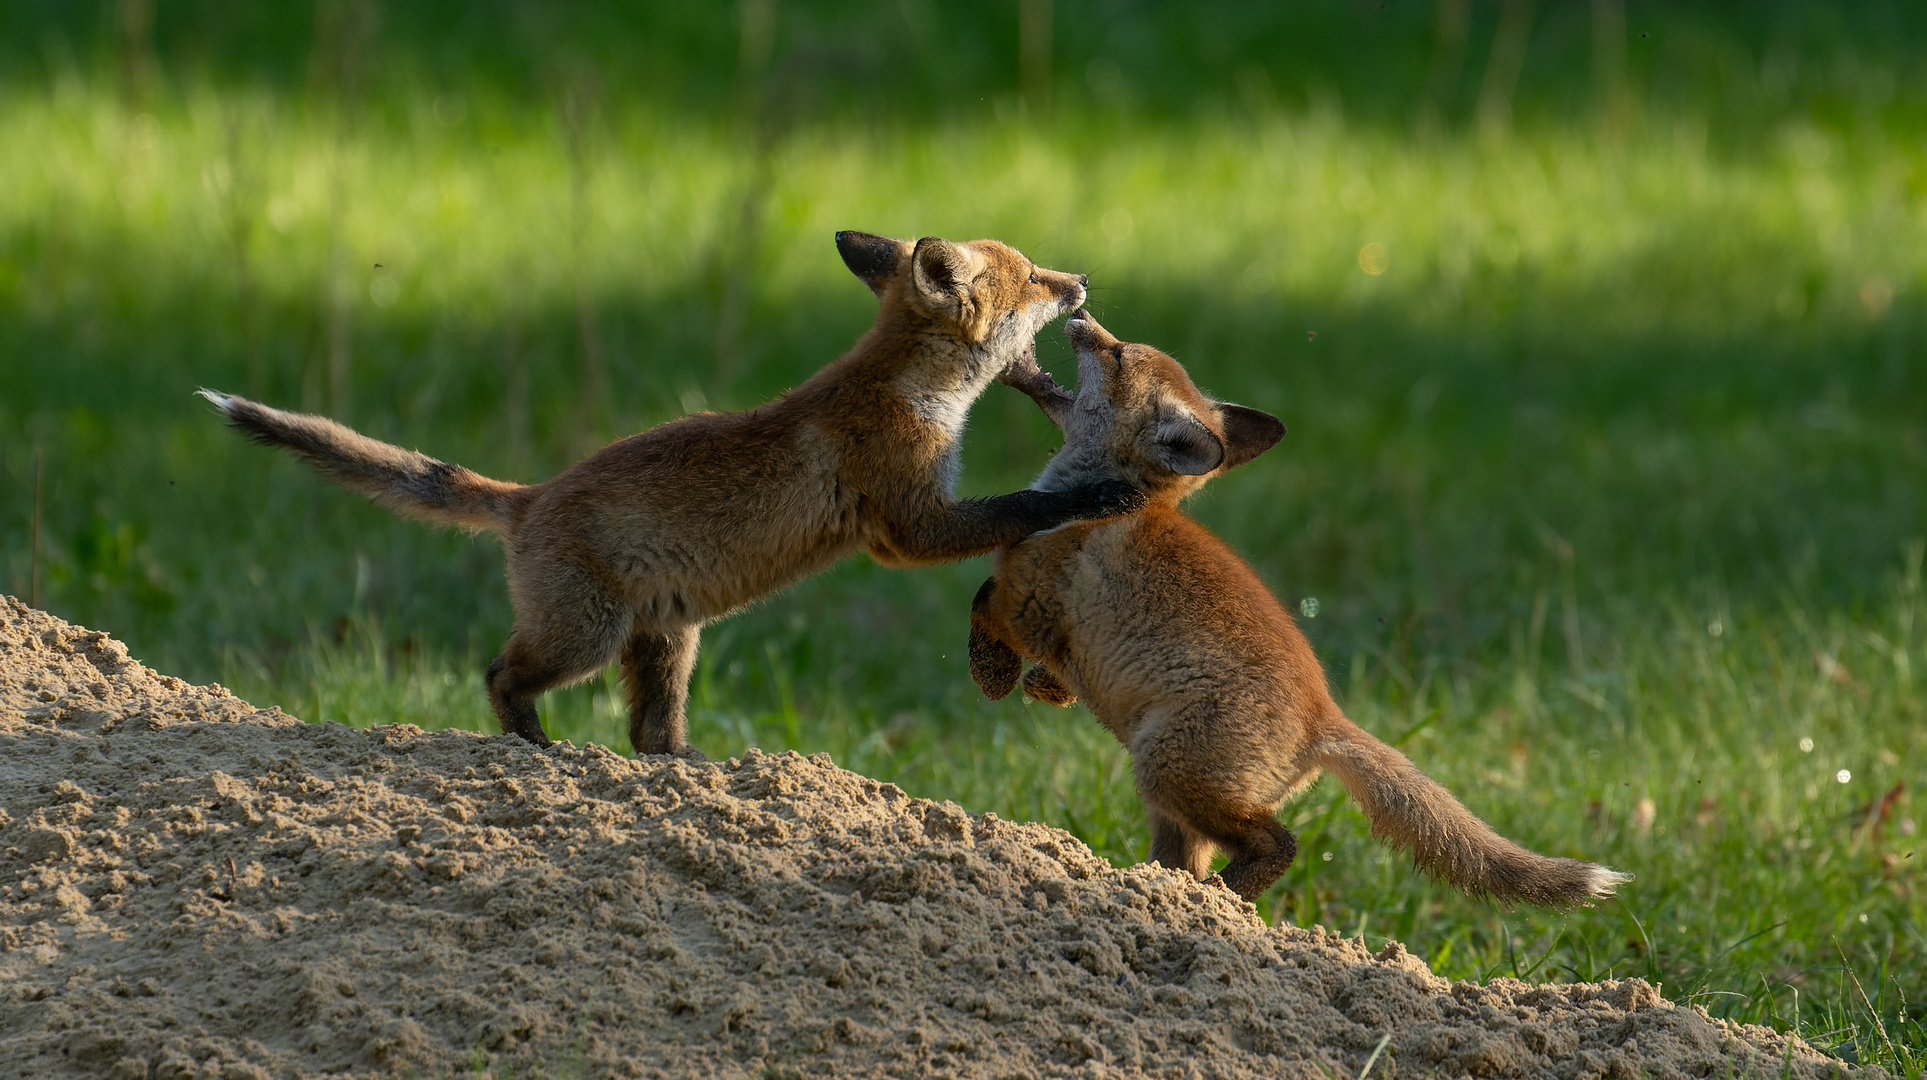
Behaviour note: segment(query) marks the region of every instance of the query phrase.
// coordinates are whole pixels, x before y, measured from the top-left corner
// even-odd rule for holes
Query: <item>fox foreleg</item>
[[[535,696],[559,679],[552,672],[521,656],[512,641],[510,646],[492,660],[486,669],[485,683],[490,701],[504,733],[517,735],[538,747],[547,748],[552,744],[542,727],[534,702]]]
[[[869,547],[872,554],[888,565],[914,565],[963,559],[1013,544],[1034,533],[1054,528],[1074,520],[1107,517],[1134,512],[1144,505],[1144,494],[1125,481],[1108,479],[1061,492],[1028,490],[998,496],[949,502],[906,525],[894,527]]]
[[[998,382],[1017,389],[1029,396],[1051,422],[1062,431],[1066,412],[1076,399],[1057,384],[1050,374],[1038,366],[1034,341],[1026,354],[1013,361],[997,378]]]
[[[993,700],[1002,700],[1016,687],[1022,668],[1022,658],[998,632],[1002,620],[994,614],[992,607],[997,587],[996,578],[990,578],[981,586],[973,602],[968,649],[971,676],[986,696]]]
[[[1065,686],[1060,679],[1041,663],[1030,667],[1024,674],[1022,680],[1023,689],[1030,698],[1060,707],[1067,707],[1076,703],[1078,699],[1077,695]]]
[[[1147,801],[1146,808],[1151,837],[1148,860],[1168,868],[1188,873],[1199,881],[1209,877],[1209,865],[1216,846],[1208,839],[1187,827],[1181,819],[1164,813]]]

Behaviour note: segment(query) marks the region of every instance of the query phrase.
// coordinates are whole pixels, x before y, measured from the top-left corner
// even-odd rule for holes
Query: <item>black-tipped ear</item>
[[[1219,403],[1219,408],[1225,442],[1224,468],[1229,469],[1246,463],[1273,446],[1287,433],[1286,425],[1276,417],[1262,411],[1230,403]]]
[[[846,230],[837,232],[835,237],[839,254],[852,273],[880,295],[885,282],[898,271],[909,244],[889,238],[853,230]]]
[[[1194,417],[1187,414],[1162,421],[1155,430],[1157,455],[1161,463],[1172,472],[1179,475],[1197,476],[1213,472],[1226,457],[1225,447],[1213,433]]]

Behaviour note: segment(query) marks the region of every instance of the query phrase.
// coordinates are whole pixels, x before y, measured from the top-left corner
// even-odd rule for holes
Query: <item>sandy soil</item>
[[[311,724],[142,668],[109,636],[68,625],[8,598],[0,606],[0,1077],[635,1076],[1278,1077],[1357,1076],[1384,1040],[1370,1076],[1652,1077],[1833,1074],[1838,1063],[1766,1029],[1714,1022],[1636,980],[1587,985],[1449,983],[1395,943],[1378,952],[1314,929],[1269,928],[1225,889],[1151,867],[1114,870],[1067,833],[916,798],[815,757],[748,751],[740,761],[629,760],[594,746],[541,752],[511,737]]]

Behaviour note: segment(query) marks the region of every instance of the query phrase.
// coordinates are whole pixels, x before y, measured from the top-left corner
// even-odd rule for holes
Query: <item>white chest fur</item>
[[[969,410],[995,377],[999,368],[991,364],[977,364],[968,371],[951,371],[936,376],[919,373],[907,374],[900,385],[902,393],[919,417],[932,425],[953,440],[959,439],[963,433]]]
[[[940,467],[941,478],[945,491],[953,491],[961,469],[961,441],[970,409],[994,378],[994,370],[957,376],[940,383],[929,379],[907,379],[903,389],[905,398],[919,417],[943,434],[949,444],[944,452]]]

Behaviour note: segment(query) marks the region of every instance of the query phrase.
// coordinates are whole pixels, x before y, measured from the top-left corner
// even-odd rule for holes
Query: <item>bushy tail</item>
[[[1631,875],[1573,859],[1540,855],[1502,837],[1396,750],[1341,717],[1342,731],[1324,740],[1319,747],[1319,765],[1337,776],[1371,821],[1375,837],[1409,852],[1420,869],[1469,893],[1508,902],[1521,901],[1557,907],[1611,895],[1617,886],[1631,880]]]
[[[260,444],[288,448],[321,471],[326,478],[402,515],[472,529],[502,531],[510,526],[526,496],[524,487],[483,477],[470,470],[369,438],[326,418],[277,410],[240,397],[203,389],[198,393],[220,409],[230,424]]]

